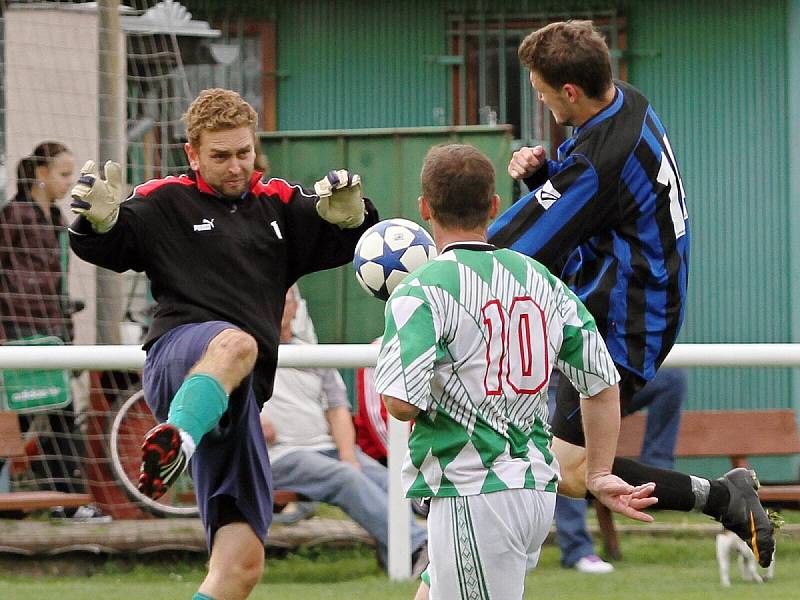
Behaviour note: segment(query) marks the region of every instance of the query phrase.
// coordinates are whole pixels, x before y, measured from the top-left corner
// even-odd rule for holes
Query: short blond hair
[[[258,122],[258,115],[251,105],[247,102],[235,91],[217,88],[203,90],[191,104],[182,118],[186,125],[187,139],[194,146],[199,146],[202,131],[216,131],[247,127],[255,134]]]

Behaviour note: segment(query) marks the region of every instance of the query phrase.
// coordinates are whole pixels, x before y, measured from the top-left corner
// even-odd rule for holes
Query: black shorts
[[[561,374],[556,394],[555,413],[552,418],[552,431],[554,436],[572,444],[585,447],[585,441],[581,417],[579,392],[575,390],[567,377]],[[621,410],[621,415],[626,416],[643,407],[634,405],[632,401],[635,394],[645,386],[646,382],[643,378],[617,366],[621,379],[619,383]]]

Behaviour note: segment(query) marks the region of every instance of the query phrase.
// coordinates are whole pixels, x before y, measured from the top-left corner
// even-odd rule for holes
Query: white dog
[[[769,567],[763,570],[763,575],[759,574],[757,561],[752,551],[745,542],[732,532],[724,531],[716,535],[716,552],[719,569],[721,585],[725,587],[730,587],[730,562],[732,554],[736,553],[739,566],[743,580],[758,583],[772,579],[774,575],[775,557],[773,553],[773,559]]]

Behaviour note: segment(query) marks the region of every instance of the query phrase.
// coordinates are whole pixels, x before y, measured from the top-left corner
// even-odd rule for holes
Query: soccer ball
[[[356,246],[353,263],[357,281],[371,295],[382,300],[386,301],[397,286],[407,275],[437,255],[435,244],[429,234],[419,225],[406,219],[394,218],[379,222],[364,232]]]

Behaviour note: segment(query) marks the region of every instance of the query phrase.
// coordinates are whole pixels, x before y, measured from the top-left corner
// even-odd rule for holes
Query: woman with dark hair
[[[67,292],[67,271],[66,230],[56,202],[67,195],[75,176],[74,156],[63,143],[47,141],[37,145],[32,153],[19,161],[17,169],[17,194],[0,212],[0,343],[29,340],[44,337],[55,337],[66,343],[72,342],[73,332],[71,315],[75,310]],[[60,409],[50,410],[47,414],[52,434],[39,434],[40,451],[44,459],[39,466],[57,491],[82,492],[85,486],[80,464],[83,444],[75,424],[75,414],[72,404]],[[110,520],[93,505],[68,510],[56,509],[53,516],[76,521]],[[19,414],[21,427],[26,430],[31,426],[31,418],[25,414]]]
[[[55,142],[43,142],[37,146],[32,154],[19,160],[17,171],[17,194],[0,214],[0,337],[7,340],[17,340],[34,336],[48,335],[57,336],[67,344],[72,338],[71,312],[66,291],[66,254],[62,249],[62,238],[66,235],[61,213],[55,202],[68,193],[75,170],[74,158],[65,145]]]

